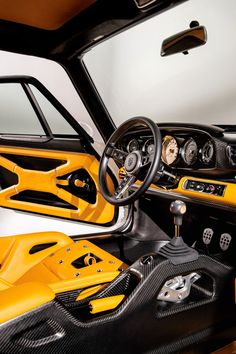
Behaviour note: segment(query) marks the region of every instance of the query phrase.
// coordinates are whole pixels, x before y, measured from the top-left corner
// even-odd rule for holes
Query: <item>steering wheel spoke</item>
[[[137,180],[136,176],[130,175],[126,175],[121,181],[116,190],[114,194],[116,199],[124,198],[123,197],[124,195],[130,188],[135,182]]]
[[[143,156],[142,160],[142,164],[141,168],[144,168],[149,167],[153,159],[153,154],[148,154],[144,156]]]
[[[123,165],[126,157],[128,154],[128,153],[115,147],[113,144],[109,144],[109,146],[107,146],[105,153],[108,158],[112,158],[119,166]]]
[[[153,160],[153,154],[149,154],[142,156],[142,162],[138,172],[136,176],[137,176],[137,179],[143,180],[148,172],[149,169]]]

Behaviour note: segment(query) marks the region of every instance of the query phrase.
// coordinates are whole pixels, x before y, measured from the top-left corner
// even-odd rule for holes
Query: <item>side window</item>
[[[1,121],[0,128],[0,134],[4,134],[31,135],[46,135],[33,108],[20,83],[0,83],[0,120]]]
[[[61,134],[70,135],[77,135],[76,131],[75,131],[60,113],[51,103],[35,86],[31,85],[29,85],[46,119],[48,123],[53,134],[58,135],[63,135]]]
[[[14,135],[27,135],[40,137],[44,136],[63,135],[69,138],[72,136],[78,136],[78,134],[53,104],[40,92],[38,88],[30,83],[12,82],[0,82],[0,135],[10,135],[12,139]]]

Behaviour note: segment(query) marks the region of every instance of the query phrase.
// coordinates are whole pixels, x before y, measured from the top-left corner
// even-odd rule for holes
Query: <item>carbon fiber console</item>
[[[225,265],[204,255],[200,255],[198,259],[188,263],[175,265],[163,256],[155,254],[151,254],[141,258],[133,264],[98,294],[96,298],[114,295],[122,292],[126,294],[126,299],[116,311],[104,313],[95,317],[86,316],[88,302],[92,297],[78,303],[76,307],[67,308],[62,304],[60,299],[5,324],[0,326],[0,349],[1,353],[91,353],[169,353],[201,341],[217,330],[218,326],[229,324],[233,321],[233,312],[235,308],[233,296],[232,269]],[[200,274],[201,278],[193,284],[189,297],[185,301],[177,303],[169,303],[156,299],[163,285],[167,280],[176,276],[190,273],[195,272]]]

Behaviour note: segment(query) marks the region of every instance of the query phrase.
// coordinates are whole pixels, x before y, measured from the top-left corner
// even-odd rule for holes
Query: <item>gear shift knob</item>
[[[182,220],[187,208],[185,203],[180,200],[175,200],[177,201],[172,202],[170,206],[170,211],[174,216],[175,233],[175,237],[171,239],[171,241],[163,246],[158,253],[168,258],[173,265],[182,264],[193,261],[198,259],[199,255],[195,249],[190,247],[184,243],[183,239],[179,233],[180,226],[182,225]]]
[[[174,216],[175,234],[176,237],[179,237],[179,228],[182,224],[183,215],[185,214],[187,207],[186,209],[186,205],[183,201],[179,200],[175,200],[177,201],[172,202],[170,206],[170,211]]]

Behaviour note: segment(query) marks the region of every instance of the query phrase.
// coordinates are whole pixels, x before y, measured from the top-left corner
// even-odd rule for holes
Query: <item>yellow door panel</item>
[[[115,211],[114,207],[106,201],[101,195],[98,183],[98,173],[99,163],[95,157],[85,153],[80,153],[53,151],[36,149],[19,148],[0,146],[0,154],[7,154],[7,158],[0,155],[0,166],[15,174],[18,178],[18,182],[11,186],[0,191],[0,206],[27,211],[71,219],[101,224],[109,223],[113,220]],[[77,196],[71,192],[62,188],[69,185],[68,179],[59,179],[64,176],[72,173],[82,168],[87,171],[96,186],[96,200],[93,204]],[[20,166],[11,160],[11,156],[19,156],[49,159],[53,159],[62,161],[61,165],[47,171],[27,169]],[[16,200],[12,198],[25,191],[31,191],[49,193],[64,202],[73,207],[72,209],[66,206],[62,207],[29,201]],[[84,182],[76,179],[75,186],[83,188]],[[110,177],[108,176],[109,188],[114,188]]]

